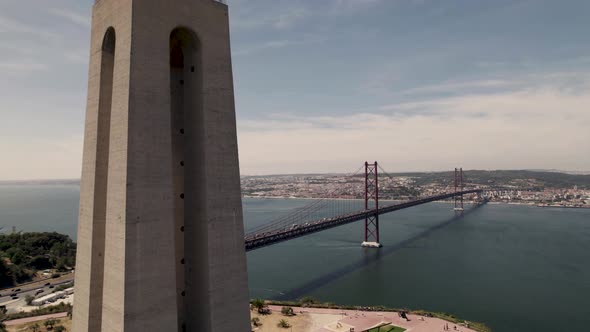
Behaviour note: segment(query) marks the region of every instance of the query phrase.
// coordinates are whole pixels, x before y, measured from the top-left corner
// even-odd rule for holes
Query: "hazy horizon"
[[[477,171],[486,171],[490,172],[503,171],[517,171],[540,172],[557,173],[571,175],[590,175],[590,171],[577,171],[557,170],[535,169],[491,169],[487,170],[483,169],[463,169],[464,172]],[[276,176],[290,176],[301,175],[305,176],[318,175],[346,175],[350,173],[336,172],[311,172],[307,173],[281,173],[259,174],[240,174],[240,177],[253,177]],[[0,184],[22,182],[61,182],[59,181],[70,182],[74,181],[79,183],[80,177],[76,178],[40,178],[18,179],[0,179]],[[391,175],[399,175],[411,173],[439,173],[452,172],[454,169],[448,170],[407,171],[387,172]]]

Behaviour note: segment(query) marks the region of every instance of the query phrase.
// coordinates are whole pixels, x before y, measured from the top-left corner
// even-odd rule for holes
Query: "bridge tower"
[[[76,290],[72,330],[76,332],[119,332],[160,331],[173,332],[250,331],[249,299],[241,199],[228,14],[228,6],[217,0],[94,0],[90,50],[89,77],[81,183],[75,284]]]
[[[455,193],[464,191],[463,176],[463,172],[462,168],[455,168],[454,179],[454,191]],[[464,205],[463,194],[454,196],[454,211],[459,215],[463,214],[464,209]]]
[[[365,225],[364,241],[361,245],[364,247],[378,248],[382,246],[379,241],[379,224],[378,203],[379,199],[378,190],[378,165],[376,160],[372,165],[365,161],[365,211],[374,210],[376,211],[365,216]]]

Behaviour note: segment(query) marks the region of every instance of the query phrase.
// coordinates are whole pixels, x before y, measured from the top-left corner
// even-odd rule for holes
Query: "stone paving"
[[[449,331],[474,332],[474,330],[436,318],[407,314],[408,320],[399,316],[397,312],[381,312],[331,309],[293,307],[296,313],[304,312],[318,314],[322,314],[341,315],[341,319],[326,325],[322,328],[311,332],[350,332],[353,327],[355,332],[365,331],[378,326],[390,324],[404,328],[409,332],[443,332],[445,325],[448,325]],[[282,306],[268,306],[271,310],[280,312]]]

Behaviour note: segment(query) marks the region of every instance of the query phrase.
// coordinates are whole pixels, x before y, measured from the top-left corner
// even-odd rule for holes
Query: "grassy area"
[[[44,323],[48,320],[42,320],[35,322],[28,323],[19,325],[11,326],[7,328],[7,332],[29,332],[34,330],[33,326],[38,326],[37,332],[48,332],[55,331],[58,326],[63,326],[66,330],[64,331],[71,331],[71,320],[68,318],[61,318],[56,320],[56,324],[52,330],[48,330]]]
[[[478,322],[466,321],[455,316],[454,315],[440,312],[429,312],[421,310],[416,310],[411,313],[427,316],[432,316],[438,318],[457,324],[468,324],[470,328],[476,331],[481,332],[489,332],[492,330],[484,324]]]
[[[400,327],[395,326],[391,325],[388,325],[372,329],[367,332],[402,332],[406,331],[406,330]]]

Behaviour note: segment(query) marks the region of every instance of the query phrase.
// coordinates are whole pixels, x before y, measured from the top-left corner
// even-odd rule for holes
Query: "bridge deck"
[[[482,192],[481,188],[459,192],[433,196],[417,200],[385,206],[378,209],[364,210],[348,214],[330,218],[326,218],[287,229],[282,228],[277,230],[249,236],[245,236],[245,245],[246,251],[250,251],[267,246],[292,239],[343,225],[365,219],[366,216],[377,214],[383,214],[415,206],[449,198],[461,195]]]

